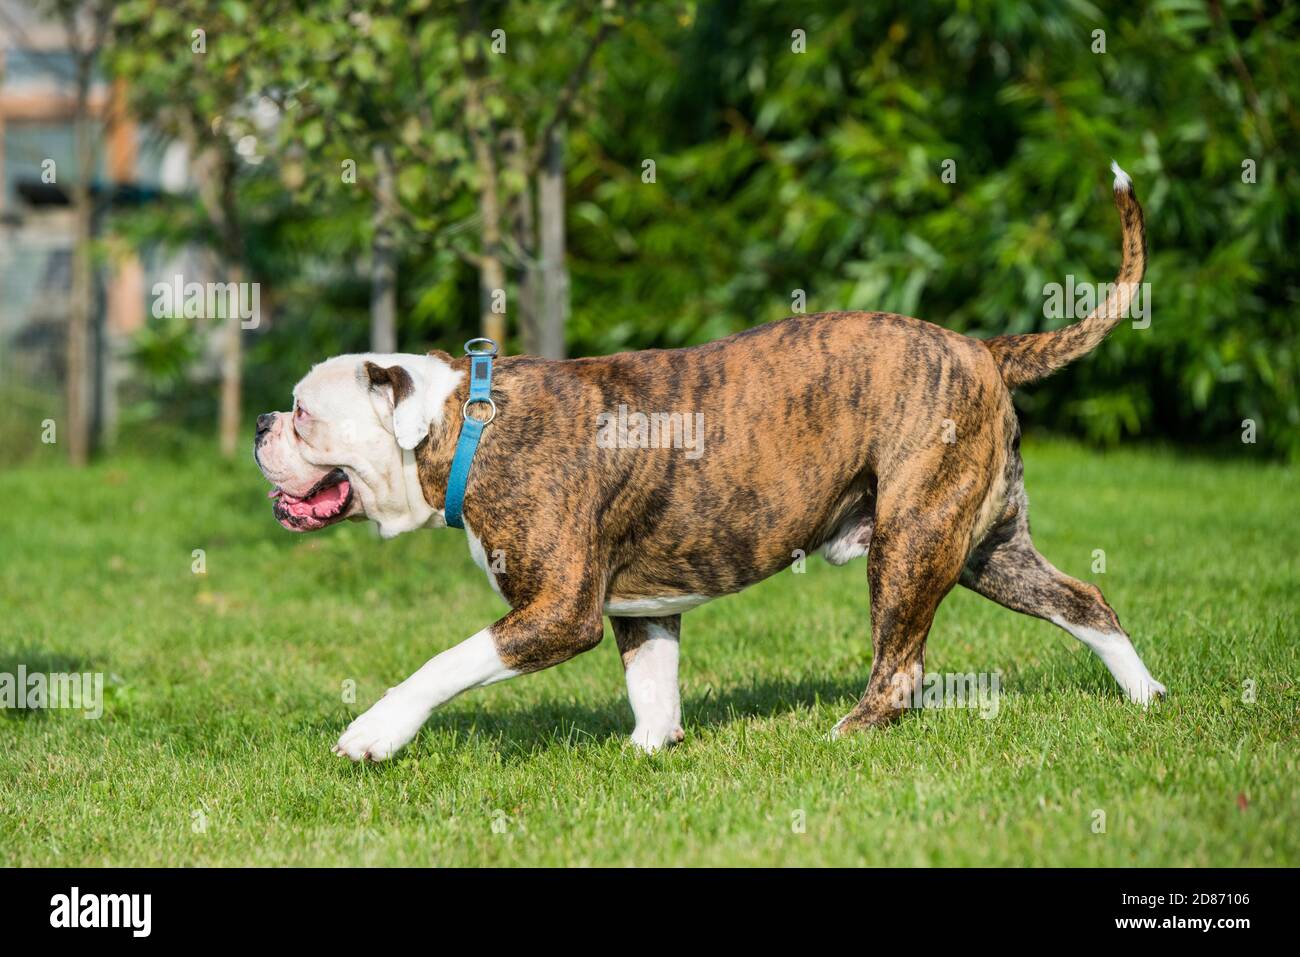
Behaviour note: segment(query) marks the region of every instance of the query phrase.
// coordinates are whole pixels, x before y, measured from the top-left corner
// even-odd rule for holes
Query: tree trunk
[[[115,237],[112,261],[104,291],[102,321],[98,323],[100,361],[98,367],[97,426],[94,443],[97,450],[111,449],[116,443],[120,414],[120,392],[129,375],[130,337],[144,324],[144,272],[138,253],[128,249],[119,237]],[[134,181],[137,160],[137,142],[138,130],[127,109],[127,85],[124,78],[118,76],[113,82],[101,140],[106,163],[107,180],[115,188]]]
[[[491,120],[483,101],[484,66],[481,51],[476,47],[466,63],[467,80],[466,93],[466,124],[479,183],[479,210],[481,226],[481,252],[478,257],[480,285],[480,335],[494,340],[504,354],[506,333],[505,296],[505,273],[502,255],[501,208]],[[470,3],[466,8],[467,36],[480,36],[478,6]]]
[[[235,160],[226,142],[211,143],[201,153],[191,153],[199,159],[194,164],[200,198],[216,235],[223,281],[236,283],[238,288],[245,281],[242,234],[238,218],[235,184]],[[237,309],[230,309],[231,314],[222,319],[221,346],[221,381],[218,432],[220,453],[226,459],[234,458],[237,453],[241,417],[242,365],[242,320]],[[195,134],[202,120],[187,123],[188,141],[193,144],[199,142]]]
[[[546,147],[545,160],[539,173],[539,210],[541,241],[542,310],[538,327],[538,354],[547,358],[562,359],[565,354],[565,331],[569,310],[569,278],[566,255],[564,179],[564,132],[558,127],[550,131]]]
[[[200,202],[212,228],[215,240],[209,248],[217,255],[222,281],[240,283],[245,282],[242,232],[238,217],[235,183],[236,160],[229,144],[221,137],[214,139],[207,132],[205,119],[188,110],[179,110],[176,117],[182,137],[188,148]],[[222,321],[220,344],[221,350],[221,379],[218,426],[219,449],[223,457],[230,459],[236,456],[241,415],[242,333],[239,310],[233,309]]]
[[[489,255],[485,249],[480,265],[480,316],[481,334],[497,343],[501,354],[505,354],[505,343],[507,332],[506,314],[497,310],[502,307],[506,285],[505,271],[500,255]]]
[[[238,309],[229,309],[230,314],[223,320],[221,354],[221,381],[219,437],[221,455],[228,460],[234,458],[237,451],[241,412],[242,370],[242,320]],[[244,281],[244,271],[241,263],[223,258],[225,281],[236,283],[239,289]]]
[[[521,192],[511,197],[508,215],[513,246],[512,251],[520,269],[519,290],[515,310],[523,352],[527,354],[540,355],[541,342],[539,334],[541,283],[540,266],[536,256],[537,241],[533,209],[532,183],[529,171],[526,137],[521,129],[515,127],[503,132],[501,140],[507,166],[522,185]]]
[[[479,259],[480,287],[480,334],[495,341],[504,353],[506,330],[505,299],[505,272],[502,258],[501,213],[495,160],[490,143],[481,131],[472,137],[475,161],[480,182],[479,197],[482,249]],[[480,107],[472,112],[483,115]]]
[[[91,415],[90,398],[94,391],[90,341],[94,289],[91,254],[93,215],[91,183],[94,172],[94,145],[91,138],[89,104],[93,56],[79,52],[77,56],[74,128],[77,175],[72,191],[75,231],[67,340],[67,435],[69,458],[72,465],[79,467],[88,463],[91,440]]]
[[[390,211],[397,203],[392,158],[387,147],[381,144],[374,147],[373,154],[377,171],[376,188],[377,195],[372,221],[374,230],[371,253],[370,348],[372,352],[387,353],[397,352],[396,316],[397,272],[394,234]]]
[[[237,453],[241,414],[242,370],[242,320],[237,309],[230,309],[235,314],[226,318],[222,346],[222,373],[219,442],[221,455],[227,459],[233,459]],[[223,150],[217,168],[221,215],[221,234],[223,238],[223,262],[228,281],[236,283],[236,288],[241,288],[246,278],[244,273],[242,235],[238,224],[234,180],[234,159],[228,151]]]

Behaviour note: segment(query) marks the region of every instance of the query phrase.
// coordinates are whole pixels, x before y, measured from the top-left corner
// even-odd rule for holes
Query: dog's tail
[[[1127,314],[1144,274],[1147,260],[1143,212],[1134,192],[1131,178],[1113,161],[1115,201],[1122,224],[1122,264],[1115,283],[1108,295],[1089,315],[1077,323],[1059,330],[1032,334],[999,336],[985,341],[996,361],[1005,384],[1010,388],[1034,382],[1044,378],[1097,347]]]

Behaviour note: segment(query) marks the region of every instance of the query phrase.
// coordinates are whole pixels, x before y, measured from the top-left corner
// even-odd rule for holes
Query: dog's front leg
[[[464,691],[513,677],[519,672],[508,667],[501,658],[492,635],[492,628],[488,628],[431,659],[407,679],[387,691],[381,699],[350,724],[333,749],[335,753],[356,760],[368,759],[378,761],[390,758],[416,735],[434,709]]]
[[[387,760],[414,738],[433,710],[464,691],[557,664],[599,643],[604,629],[598,607],[587,601],[542,599],[512,612],[493,625],[430,660],[350,724],[334,747],[334,753],[357,760]]]

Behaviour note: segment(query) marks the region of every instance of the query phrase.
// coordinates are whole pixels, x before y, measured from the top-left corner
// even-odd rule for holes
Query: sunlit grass
[[[1059,567],[1100,584],[1170,699],[1146,713],[1122,700],[1105,669],[1067,635],[957,589],[939,612],[926,663],[930,671],[1001,672],[1004,693],[994,721],[961,709],[915,713],[890,729],[836,742],[825,733],[861,692],[871,662],[864,563],[834,569],[818,562],[686,615],[682,632],[686,743],[649,759],[624,746],[631,722],[613,641],[558,669],[465,695],[440,712],[397,762],[355,767],[328,750],[350,717],[429,657],[489,623],[503,612],[455,531],[417,533],[383,544],[363,525],[296,537],[275,525],[251,464],[112,461],[80,474],[44,466],[0,475],[0,670],[103,671],[107,682],[104,718],[86,721],[73,712],[0,712],[0,864],[872,864],[1295,865],[1299,857],[1297,592],[1300,487],[1295,469],[1133,452],[1105,455],[1049,443],[1025,449],[1036,542]],[[1106,573],[1092,573],[1095,549],[1105,551]],[[347,681],[356,682],[356,704],[343,701]],[[207,574],[192,572],[200,548]]]

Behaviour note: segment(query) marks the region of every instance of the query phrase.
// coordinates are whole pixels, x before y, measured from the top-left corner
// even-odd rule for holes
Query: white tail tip
[[[1114,183],[1113,187],[1116,192],[1121,191],[1132,192],[1132,181],[1128,174],[1119,166],[1117,162],[1112,160],[1111,169],[1114,175]]]

